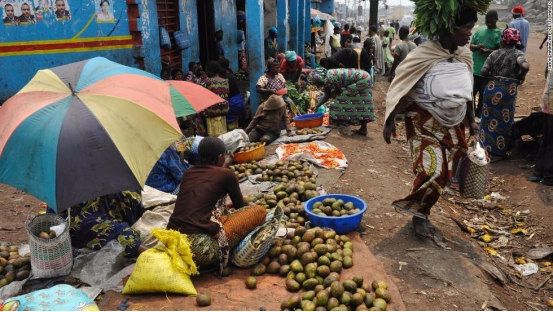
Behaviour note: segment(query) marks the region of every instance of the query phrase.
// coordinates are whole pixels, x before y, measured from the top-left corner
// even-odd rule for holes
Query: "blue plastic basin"
[[[306,202],[304,208],[309,217],[310,222],[313,226],[330,228],[336,231],[336,233],[341,235],[346,234],[355,230],[359,227],[364,213],[367,209],[367,205],[365,201],[358,197],[344,194],[328,194],[315,197]],[[362,210],[358,213],[353,215],[348,215],[340,217],[326,217],[317,215],[312,212],[314,203],[320,201],[322,202],[325,198],[334,198],[337,200],[341,199],[345,202],[343,203],[352,202],[356,208]]]
[[[309,120],[314,119],[319,119],[324,118],[324,114],[322,113],[315,113],[313,114],[307,114],[298,116],[293,118],[293,121]]]

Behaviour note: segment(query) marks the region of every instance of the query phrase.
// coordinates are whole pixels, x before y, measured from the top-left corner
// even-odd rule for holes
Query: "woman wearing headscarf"
[[[516,48],[520,39],[519,30],[510,28],[503,31],[501,41],[502,48],[491,53],[486,60],[481,70],[481,76],[491,78],[484,90],[480,130],[480,139],[483,145],[494,158],[492,161],[501,159],[501,157],[505,156],[510,145],[511,137],[511,127],[514,122],[515,108],[515,103],[517,96],[518,85],[523,83],[525,77],[529,70],[529,64],[524,53]]]
[[[302,58],[294,51],[288,51],[285,53],[285,57],[281,64],[281,68],[280,69],[281,73],[287,81],[295,82],[294,83],[298,81],[302,72],[302,70],[305,64]]]
[[[241,209],[245,204],[240,188],[238,179],[232,170],[224,167],[226,156],[226,149],[223,141],[217,138],[204,138],[200,143],[198,148],[200,163],[184,173],[173,212],[166,228],[178,231],[187,235],[196,265],[203,268],[218,264],[219,275],[228,263],[230,253],[233,248],[253,230],[264,223],[267,213],[263,206],[252,206]],[[233,207],[240,210],[231,212],[228,207]],[[229,196],[231,201],[226,201]]]
[[[423,18],[434,14],[421,14],[421,8],[416,6],[415,12],[420,20],[416,20],[417,30],[431,38],[437,37],[437,40],[431,40],[413,50],[396,69],[396,76],[389,89],[386,100],[386,119],[383,135],[387,143],[391,144],[391,136],[395,129],[395,116],[399,113],[404,113],[407,140],[410,146],[414,172],[416,177],[409,195],[392,203],[397,211],[413,215],[413,222],[416,233],[424,237],[434,237],[438,232],[428,219],[431,209],[435,205],[451,178],[457,162],[466,152],[465,132],[462,122],[466,118],[470,126],[470,134],[474,135],[478,128],[474,120],[472,101],[472,55],[467,45],[471,37],[471,31],[477,20],[477,11],[470,6],[461,8],[451,14],[442,17],[438,28],[432,27]]]
[[[270,58],[275,58],[278,50],[278,45],[277,36],[278,32],[276,27],[271,27],[269,30],[269,35],[265,40],[264,45],[265,43],[265,60],[267,60]]]
[[[311,72],[309,79],[311,83],[324,88],[325,93],[323,99],[317,104],[316,109],[333,97],[335,100],[330,110],[330,118],[332,122],[337,123],[342,126],[353,125],[360,125],[360,128],[354,132],[366,136],[368,132],[367,127],[368,122],[376,120],[371,90],[371,77],[369,73],[363,70],[353,69],[337,69],[327,70],[323,68],[319,68]]]

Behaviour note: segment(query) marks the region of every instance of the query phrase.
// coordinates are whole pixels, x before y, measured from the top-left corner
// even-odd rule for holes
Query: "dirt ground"
[[[498,192],[507,198],[500,204],[509,212],[530,210],[524,226],[531,234],[513,237],[513,244],[500,249],[500,257],[487,255],[479,241],[461,230],[450,217],[460,220],[469,220],[475,216],[482,215],[495,220],[505,217],[506,213],[499,210],[473,208],[478,205],[460,203],[459,199],[445,196],[432,211],[431,220],[443,233],[446,239],[446,248],[440,247],[432,241],[415,236],[410,217],[399,214],[390,206],[391,202],[408,194],[413,177],[407,146],[405,140],[396,140],[388,146],[382,138],[384,108],[383,99],[388,87],[388,82],[379,81],[373,94],[376,104],[378,120],[369,125],[369,136],[365,138],[358,136],[346,137],[333,130],[326,141],[344,150],[350,165],[342,177],[327,191],[359,195],[367,201],[369,208],[360,231],[363,240],[399,289],[407,310],[472,310],[495,309],[522,310],[551,310],[544,301],[553,297],[553,279],[536,289],[551,273],[551,267],[542,267],[540,272],[528,277],[518,277],[506,263],[513,261],[513,257],[534,247],[553,247],[553,213],[553,188],[531,183],[526,180],[531,174],[529,157],[524,153],[515,151],[510,159],[492,164],[490,190]],[[0,241],[19,243],[27,241],[24,225],[29,213],[33,214],[42,209],[40,201],[24,193],[0,184],[0,209],[3,213],[0,223]],[[545,81],[546,50],[538,50],[542,35],[535,35],[530,39],[527,56],[532,67],[524,85],[520,88],[517,104],[517,115],[528,115],[533,107],[539,106]],[[502,286],[480,267],[488,263],[495,264],[507,275],[506,285]]]

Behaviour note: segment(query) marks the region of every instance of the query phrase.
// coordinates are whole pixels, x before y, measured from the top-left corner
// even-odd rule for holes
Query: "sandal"
[[[416,216],[413,216],[413,223],[415,230],[416,233],[421,236],[427,238],[433,238],[436,231],[436,229],[430,222],[427,218],[423,219]]]

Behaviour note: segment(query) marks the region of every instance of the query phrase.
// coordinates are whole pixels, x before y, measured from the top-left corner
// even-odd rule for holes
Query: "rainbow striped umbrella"
[[[41,71],[18,93],[0,107],[0,183],[5,183],[24,191],[42,200],[59,212],[83,201],[99,196],[131,189],[141,189],[154,165],[167,147],[182,136],[175,115],[172,103],[174,98],[186,107],[191,103],[181,100],[185,97],[171,88],[168,83],[149,73],[112,62],[104,58],[94,58],[89,60]],[[186,108],[195,112],[199,110]]]

